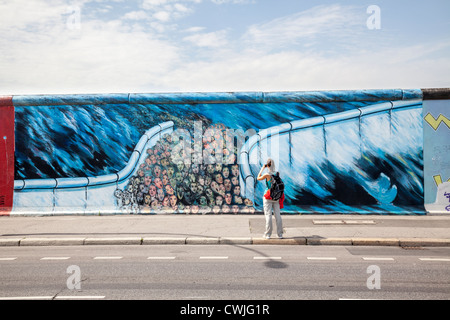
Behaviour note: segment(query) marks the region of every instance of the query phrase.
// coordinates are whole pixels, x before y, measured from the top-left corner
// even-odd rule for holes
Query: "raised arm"
[[[266,165],[264,165],[261,169],[257,177],[257,180],[262,181],[260,180],[265,180],[266,178],[266,180],[270,178],[270,175],[268,174],[263,174],[265,175],[262,174],[264,170],[266,167]]]

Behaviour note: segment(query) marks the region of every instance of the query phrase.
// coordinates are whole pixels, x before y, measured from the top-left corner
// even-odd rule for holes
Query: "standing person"
[[[275,216],[278,237],[281,239],[283,238],[283,231],[281,215],[280,210],[280,203],[277,199],[276,201],[268,199],[263,195],[263,205],[266,223],[266,228],[264,236],[267,239],[269,239],[272,233],[272,210]],[[267,162],[261,169],[258,175],[257,180],[261,181],[265,180],[266,186],[265,196],[269,189],[270,190],[273,180],[272,176],[276,174],[274,161],[269,158]],[[268,173],[263,174],[264,169],[268,168]]]

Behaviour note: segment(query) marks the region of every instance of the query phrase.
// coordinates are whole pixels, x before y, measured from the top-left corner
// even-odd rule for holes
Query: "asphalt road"
[[[450,299],[450,248],[403,249],[399,247],[326,246],[220,245],[102,246],[39,247],[0,247],[0,299],[86,299],[93,300],[116,299],[236,300],[311,299]]]

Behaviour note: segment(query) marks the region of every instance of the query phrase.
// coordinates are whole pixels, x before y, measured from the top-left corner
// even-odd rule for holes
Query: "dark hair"
[[[268,166],[266,167],[271,167],[272,161],[271,163],[271,159],[268,160],[266,165]]]

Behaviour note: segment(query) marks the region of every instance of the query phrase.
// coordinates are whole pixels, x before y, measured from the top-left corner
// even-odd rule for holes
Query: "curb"
[[[112,245],[110,244],[119,245],[141,245],[142,243],[142,238],[140,237],[128,237],[124,238],[88,238],[84,239],[84,241],[83,245]]]
[[[400,246],[400,240],[395,238],[361,238],[357,239],[352,239],[352,244],[354,245],[367,246]]]
[[[83,245],[84,239],[82,238],[26,238],[19,240],[19,241],[17,245],[20,246],[72,246]]]
[[[298,245],[361,246],[388,246],[411,247],[450,247],[450,239],[434,238],[349,238],[345,237],[339,238],[299,237],[279,239],[275,238],[271,239],[244,237],[122,237],[94,238],[90,237],[88,238],[24,238],[0,239],[0,247],[11,246],[71,246],[94,245],[223,245]]]
[[[285,238],[281,239],[273,238],[275,239],[256,238],[252,238],[252,244],[259,245],[307,245],[307,238],[303,237],[296,237],[292,238]]]

